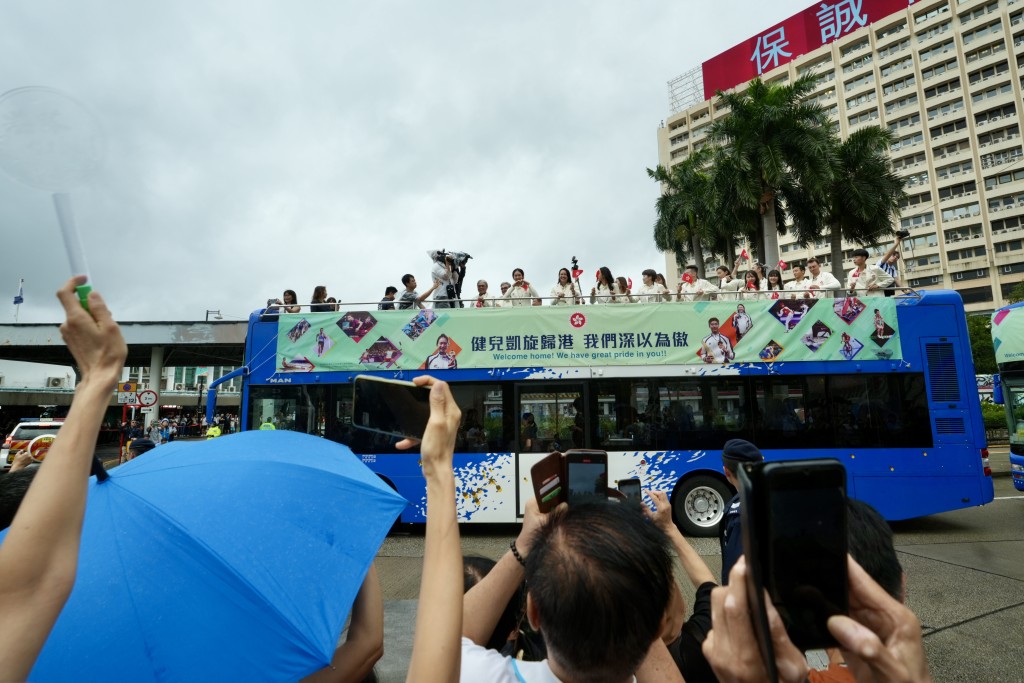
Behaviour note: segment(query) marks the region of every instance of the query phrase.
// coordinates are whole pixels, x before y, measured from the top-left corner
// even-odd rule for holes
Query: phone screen
[[[633,478],[618,481],[618,490],[631,502],[638,502],[642,499],[641,486],[641,481],[637,478]]]
[[[568,485],[568,501],[570,505],[588,502],[603,502],[607,500],[607,461],[594,459],[588,460],[574,460],[569,458],[566,465]]]
[[[846,562],[847,546],[845,476],[841,466],[776,468],[774,463],[766,466],[764,471],[767,494],[767,542],[761,545],[762,561],[766,560],[764,582],[794,644],[801,649],[823,647],[835,642],[825,626],[829,616],[847,612],[847,579]]]
[[[354,391],[352,425],[358,428],[399,437],[422,438],[430,414],[429,397],[429,388],[416,386],[410,382],[382,379],[366,376],[357,376],[354,381]]]

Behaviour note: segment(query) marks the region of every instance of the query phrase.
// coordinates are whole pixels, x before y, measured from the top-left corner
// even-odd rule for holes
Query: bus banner
[[[992,318],[992,332],[995,355],[997,364],[1024,361],[1024,345],[1020,344],[1024,337],[1024,307],[1003,308],[993,313]]]
[[[277,342],[277,372],[443,369],[509,367],[573,367],[605,365],[769,363],[799,361],[901,359],[895,299],[850,297],[834,299],[794,299],[653,304],[629,306],[631,315],[624,317],[620,306],[554,307],[522,307],[483,309],[431,309],[396,311],[358,310],[280,315]]]

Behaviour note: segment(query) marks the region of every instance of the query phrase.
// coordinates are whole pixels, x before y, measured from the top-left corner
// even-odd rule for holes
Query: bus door
[[[582,383],[565,383],[549,384],[530,383],[516,385],[516,424],[514,449],[516,453],[518,488],[518,514],[522,516],[526,501],[534,494],[529,469],[538,461],[551,452],[585,447],[590,417],[585,409],[584,388]]]

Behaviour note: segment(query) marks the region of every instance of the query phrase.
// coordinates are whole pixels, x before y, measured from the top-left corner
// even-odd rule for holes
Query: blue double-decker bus
[[[515,522],[532,491],[529,468],[548,452],[582,447],[609,451],[609,481],[639,476],[644,488],[670,491],[676,521],[690,535],[713,535],[732,492],[721,471],[721,450],[727,439],[744,438],[758,445],[768,459],[831,457],[846,465],[849,493],[874,505],[891,521],[988,503],[994,497],[962,301],[955,292],[931,291],[893,297],[761,299],[643,304],[380,311],[342,304],[337,311],[287,314],[259,310],[250,317],[244,367],[241,423],[245,429],[290,429],[319,435],[349,445],[362,460],[410,502],[400,521],[414,523],[425,521],[425,487],[416,453],[396,451],[392,440],[353,427],[351,379],[362,373],[406,380],[425,372],[449,381],[463,414],[455,459],[459,517],[462,522]]]
[[[991,329],[995,354],[999,372],[995,385],[1001,388],[994,392],[996,401],[1005,403],[1010,451],[1009,455],[1012,480],[1016,489],[1024,492],[1024,303],[1018,303],[996,311],[992,314]]]

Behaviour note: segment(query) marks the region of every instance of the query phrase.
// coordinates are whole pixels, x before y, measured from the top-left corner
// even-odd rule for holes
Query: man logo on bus
[[[570,324],[575,328],[579,328],[583,327],[586,323],[586,318],[582,313],[576,312],[571,315],[570,320]]]

